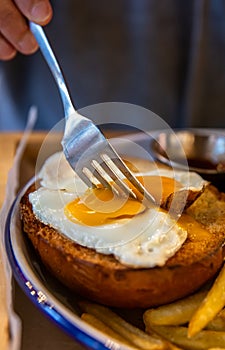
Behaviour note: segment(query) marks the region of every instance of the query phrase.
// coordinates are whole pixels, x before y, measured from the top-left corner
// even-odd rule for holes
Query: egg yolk
[[[118,220],[132,217],[141,213],[147,209],[141,202],[130,197],[126,198],[115,194],[112,190],[108,188],[99,187],[92,189],[88,189],[83,196],[74,200],[66,205],[64,209],[64,212],[68,219],[74,222],[78,222],[90,226],[95,226],[109,224]],[[155,176],[144,176],[142,177],[138,177],[139,180],[152,195],[156,199],[156,203],[161,203],[172,193],[179,190],[182,186],[179,182],[171,178]]]
[[[166,200],[171,194],[176,192],[183,188],[183,185],[179,182],[172,178],[167,177],[163,176],[145,176],[141,177],[137,176],[138,179],[143,185],[152,195],[155,199],[156,203],[160,204],[166,201]]]
[[[140,202],[132,198],[129,198],[124,201],[123,197],[116,195],[108,188],[93,188],[95,189],[88,190],[83,197],[77,198],[71,202],[66,205],[64,209],[65,214],[71,221],[76,222],[78,221],[83,224],[91,226],[95,226],[112,223],[116,219],[130,218],[142,212],[146,209],[144,205]]]

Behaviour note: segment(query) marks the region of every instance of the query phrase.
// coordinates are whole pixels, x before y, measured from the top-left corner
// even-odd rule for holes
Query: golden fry
[[[225,308],[223,308],[219,313],[219,315],[217,315],[225,320]]]
[[[192,317],[189,323],[188,332],[188,336],[191,337],[193,336],[203,329],[222,309],[225,305],[225,265],[224,265],[209,292]]]
[[[176,348],[173,345],[157,337],[150,336],[143,331],[127,322],[108,308],[103,306],[87,302],[81,302],[80,305],[81,309],[85,312],[93,315],[99,319],[114,331],[119,334],[130,342],[137,347],[142,349],[161,350],[171,350]]]
[[[225,319],[219,315],[217,316],[213,319],[213,320],[209,322],[207,326],[204,328],[211,330],[220,331],[224,331],[225,333]]]
[[[151,326],[151,329],[147,328],[146,331],[148,332],[153,330],[159,335],[172,342],[178,346],[182,348],[193,350],[205,350],[211,348],[225,348],[225,332],[220,332],[208,330],[204,330],[200,332],[196,335],[191,338],[188,338],[188,332],[187,327],[169,326],[157,326],[153,325],[155,326]]]
[[[104,333],[109,337],[115,340],[116,341],[118,341],[127,345],[131,348],[134,349],[140,349],[138,348],[133,346],[131,342],[130,342],[126,339],[116,332],[114,331],[104,323],[96,317],[93,315],[87,313],[83,313],[81,316],[82,319],[86,321],[86,322],[100,331]]]
[[[151,323],[157,325],[181,325],[187,323],[191,318],[193,314],[196,310],[208,292],[204,291],[201,291],[190,296],[169,304],[158,307],[154,309],[150,309],[145,312],[143,317],[144,319],[144,323]]]

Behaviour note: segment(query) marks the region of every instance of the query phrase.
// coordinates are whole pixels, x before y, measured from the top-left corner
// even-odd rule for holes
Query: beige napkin
[[[11,282],[12,274],[11,269],[6,254],[4,246],[4,229],[8,211],[12,204],[17,192],[19,180],[19,171],[20,161],[28,139],[29,135],[33,128],[37,115],[36,108],[32,107],[29,112],[27,126],[16,152],[12,167],[9,172],[5,192],[5,200],[0,212],[0,350],[16,350],[20,349],[21,333],[21,323],[19,318],[15,313],[13,309],[12,290]]]

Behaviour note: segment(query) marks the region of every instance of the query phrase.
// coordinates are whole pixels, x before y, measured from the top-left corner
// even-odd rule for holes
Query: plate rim
[[[22,290],[35,306],[46,316],[77,342],[91,349],[101,350],[116,349],[116,350],[129,349],[129,347],[109,337],[84,321],[69,309],[49,291],[46,292],[46,288],[36,275],[37,282],[33,282],[26,270],[19,262],[14,249],[12,239],[11,225],[14,215],[18,215],[18,205],[22,196],[30,185],[35,181],[33,177],[18,194],[12,204],[7,216],[4,233],[4,243],[7,257],[12,270],[12,274]]]

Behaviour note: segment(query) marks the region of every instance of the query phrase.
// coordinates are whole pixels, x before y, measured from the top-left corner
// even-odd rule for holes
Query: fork
[[[61,143],[66,158],[72,168],[81,179],[90,187],[97,186],[101,184],[105,187],[109,187],[118,194],[129,196],[142,201],[149,207],[155,204],[155,199],[144,187],[140,182],[133,174],[106,138],[91,120],[79,114],[73,105],[62,72],[42,27],[30,21],[30,28],[38,43],[40,49],[55,79],[59,90],[63,105],[65,117],[65,126],[64,135]]]

